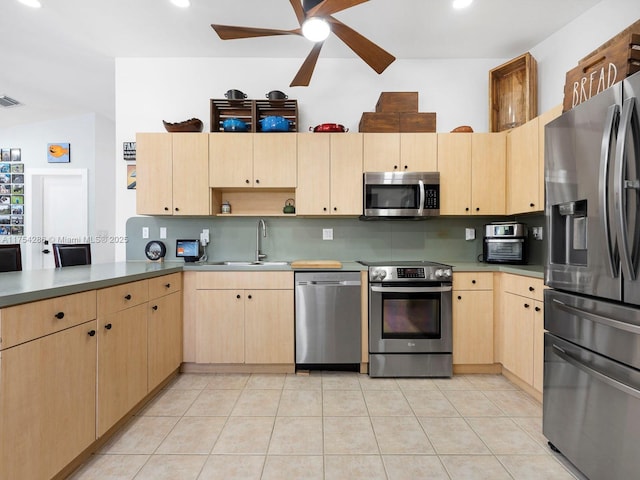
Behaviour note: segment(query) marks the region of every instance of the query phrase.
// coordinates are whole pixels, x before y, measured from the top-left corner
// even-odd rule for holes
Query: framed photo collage
[[[18,148],[0,148],[0,235],[13,235],[20,236],[24,235],[24,164],[21,160],[21,150]]]

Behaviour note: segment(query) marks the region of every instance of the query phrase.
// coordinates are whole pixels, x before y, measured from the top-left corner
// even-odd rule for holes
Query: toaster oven
[[[483,246],[483,257],[485,262],[490,263],[517,264],[526,264],[528,251],[527,226],[522,223],[504,222],[485,224],[485,232]]]

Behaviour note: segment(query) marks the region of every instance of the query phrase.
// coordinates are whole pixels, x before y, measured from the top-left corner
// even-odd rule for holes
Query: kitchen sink
[[[217,265],[240,266],[284,266],[289,265],[289,262],[283,261],[221,261],[219,262],[210,262],[211,265]]]

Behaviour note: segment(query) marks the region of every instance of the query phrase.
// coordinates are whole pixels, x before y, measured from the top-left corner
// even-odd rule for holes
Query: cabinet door
[[[513,214],[540,211],[544,209],[539,197],[539,171],[539,160],[538,117],[509,132],[509,155],[507,171],[508,186],[507,191],[507,214]]]
[[[171,215],[173,210],[172,200],[173,196],[172,175],[172,135],[168,133],[137,133],[136,138],[136,214],[157,215]]]
[[[472,135],[472,156],[471,179],[472,215],[505,215],[506,208],[506,133],[477,133]]]
[[[330,205],[330,169],[331,139],[329,134],[316,134],[310,133],[298,135],[297,154],[298,158],[296,198],[296,212],[300,215],[315,215],[328,214]]]
[[[363,207],[363,138],[362,134],[337,134],[329,134],[331,138],[331,151],[330,155],[331,163],[330,171],[331,185],[331,214],[338,215],[361,215]]]
[[[493,292],[489,290],[479,290],[477,291],[455,291],[453,297],[453,364],[493,364],[493,344]]]
[[[294,305],[293,290],[252,290],[246,291],[245,314],[245,362],[249,364],[294,364]]]
[[[196,332],[195,337],[196,363],[244,363],[244,312],[245,292],[241,290],[197,290],[196,295]]]
[[[182,313],[181,292],[175,292],[165,296],[151,300],[148,305],[148,391],[152,390],[180,366],[182,359]]]
[[[208,135],[199,133],[174,133],[173,138],[173,215],[211,215],[211,201],[209,183],[209,158]]]
[[[432,172],[437,171],[437,133],[400,133],[400,165],[403,171]]]
[[[440,174],[440,214],[445,215],[469,215],[471,208],[471,138],[473,134],[461,133],[451,133],[449,134],[438,134],[438,170]]]
[[[400,164],[400,133],[363,133],[363,168],[365,172],[378,172],[401,171]]]
[[[98,417],[97,421],[98,437],[102,435],[118,421],[147,394],[147,304],[145,303],[128,309],[98,317]]]
[[[254,134],[253,179],[253,186],[261,188],[295,188],[297,177],[297,135],[289,133],[260,133]]]
[[[533,301],[534,310],[533,319],[534,317],[533,336],[533,387],[541,393],[543,390],[543,379],[544,357],[544,313],[543,302]]]
[[[504,337],[503,366],[529,385],[533,385],[533,376],[534,328],[533,323],[534,301],[530,299],[505,292],[505,313],[503,329]]]
[[[253,135],[249,133],[230,133],[209,133],[209,186],[213,188],[230,188],[253,187]]]
[[[90,445],[96,438],[95,410],[96,392],[96,320],[85,323],[0,352],[0,479],[50,479]],[[88,335],[93,330],[94,336]]]

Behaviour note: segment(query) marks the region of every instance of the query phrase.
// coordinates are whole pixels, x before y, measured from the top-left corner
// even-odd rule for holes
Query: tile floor
[[[98,479],[175,480],[323,479],[370,480],[461,479],[569,480],[581,478],[550,451],[541,432],[541,405],[500,375],[460,375],[450,379],[373,379],[365,375],[346,372],[313,372],[309,375],[182,374],[163,390],[106,445],[70,478],[74,480]]]

